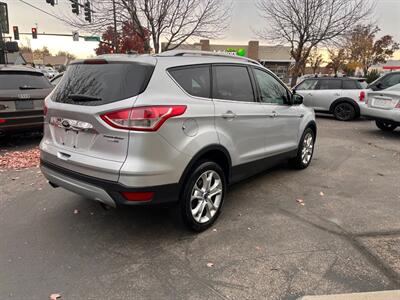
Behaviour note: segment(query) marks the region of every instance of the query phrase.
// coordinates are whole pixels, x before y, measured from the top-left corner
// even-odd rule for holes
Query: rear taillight
[[[128,130],[143,131],[155,131],[159,129],[165,121],[170,118],[184,114],[186,110],[186,106],[182,105],[177,105],[175,106],[155,106],[137,107],[108,113],[100,116],[106,123],[115,128]]]
[[[400,99],[395,107],[396,109],[400,109]]]
[[[0,119],[0,124],[2,124],[6,123],[6,120],[4,119]]]
[[[129,201],[151,201],[154,196],[154,192],[123,192],[121,193],[124,198]]]
[[[44,105],[43,112],[43,113],[46,118],[48,110],[48,109],[46,105]]]
[[[364,102],[365,101],[366,95],[365,91],[361,91],[359,95],[359,100],[360,102]]]

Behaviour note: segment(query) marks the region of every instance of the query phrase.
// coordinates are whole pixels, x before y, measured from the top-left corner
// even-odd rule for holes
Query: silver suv
[[[227,186],[257,173],[283,160],[289,160],[297,168],[302,169],[308,166],[312,158],[316,133],[315,116],[313,110],[302,106],[302,96],[292,94],[276,76],[256,62],[248,59],[212,53],[172,51],[157,55],[112,55],[72,62],[56,89],[47,97],[44,137],[41,143],[41,170],[53,187],[59,186],[110,206],[176,203],[181,216],[188,227],[196,231],[201,231],[211,226],[220,213],[227,190]]]

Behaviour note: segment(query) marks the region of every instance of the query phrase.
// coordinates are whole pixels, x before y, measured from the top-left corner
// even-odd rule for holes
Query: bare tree
[[[143,35],[143,38],[150,32],[152,43],[157,54],[161,49],[161,40],[165,41],[165,46],[163,50],[170,50],[178,47],[193,37],[208,38],[221,38],[229,23],[231,3],[230,0],[115,0],[117,13],[117,22],[119,25],[127,21],[133,24],[139,35]],[[82,16],[78,18],[70,16],[66,18],[67,22],[75,27],[98,33],[104,32],[106,28],[113,25],[112,0],[99,0],[93,2],[93,9],[95,12],[93,16],[93,20],[91,24],[86,23]]]
[[[328,48],[330,62],[329,60],[327,67],[332,69],[334,72],[335,76],[337,76],[340,69],[341,71],[345,67],[348,57],[344,48]]]
[[[370,13],[371,7],[368,0],[257,0],[257,7],[262,18],[264,18],[267,24],[266,29],[256,32],[261,38],[282,42],[285,44],[289,44],[291,48],[291,54],[295,62],[293,69],[292,80],[291,85],[294,86],[296,82],[300,72],[304,66],[312,49],[321,44],[329,42],[346,34],[361,20]]]
[[[307,60],[307,62],[311,67],[315,75],[317,73],[317,71],[324,62],[324,60],[321,54],[316,47],[315,49],[311,51],[309,56]]]

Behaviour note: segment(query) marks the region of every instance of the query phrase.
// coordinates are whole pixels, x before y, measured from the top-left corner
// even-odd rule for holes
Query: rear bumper
[[[97,178],[81,174],[58,166],[43,160],[40,162],[42,172],[49,182],[57,186],[59,186],[76,193],[93,200],[98,201],[113,207],[126,206],[149,205],[165,204],[177,202],[179,198],[180,185],[178,183],[165,185],[145,187],[128,187],[120,183]],[[154,197],[149,201],[127,201],[122,195],[123,192],[154,192]]]
[[[369,119],[386,121],[394,123],[400,125],[400,110],[389,110],[373,108],[369,107],[365,105],[361,107],[362,111],[361,112],[362,116],[363,116]]]
[[[42,109],[41,111],[26,111],[10,112],[6,112],[0,113],[0,119],[4,121],[0,123],[0,132],[7,133],[18,132],[26,130],[35,129],[39,129],[43,128],[44,118]]]

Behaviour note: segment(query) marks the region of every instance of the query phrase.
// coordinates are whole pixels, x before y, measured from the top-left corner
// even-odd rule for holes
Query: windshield
[[[31,72],[22,72],[18,71],[14,72],[10,71],[2,71],[0,74],[0,90],[8,90],[31,89],[47,89],[53,87],[48,80],[43,74]]]
[[[107,104],[135,96],[143,92],[149,81],[154,68],[153,65],[138,63],[123,63],[87,64],[74,64],[69,66],[55,90],[52,97],[55,102],[92,106]],[[70,95],[77,95],[89,97],[98,100],[94,101],[80,101],[75,97],[70,97]]]

